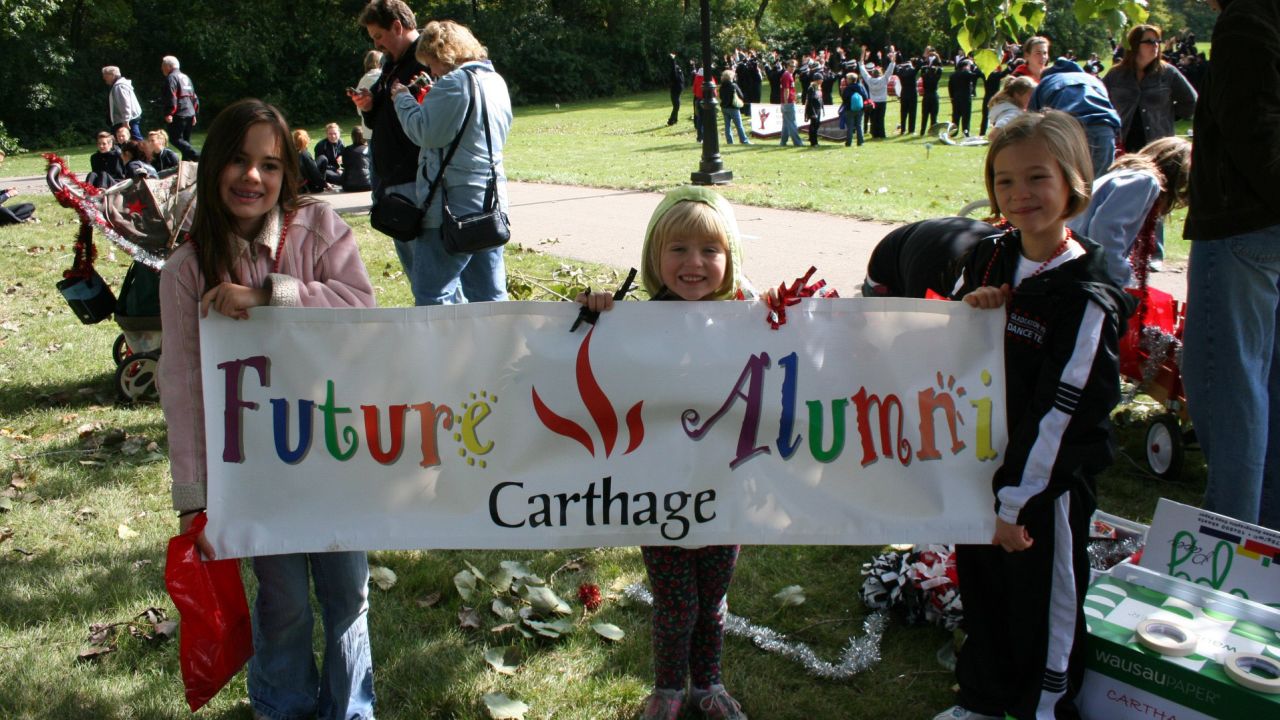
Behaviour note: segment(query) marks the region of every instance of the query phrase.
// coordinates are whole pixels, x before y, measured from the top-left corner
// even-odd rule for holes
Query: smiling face
[[[268,123],[257,123],[249,127],[240,149],[223,169],[219,176],[219,198],[228,209],[235,222],[235,232],[242,237],[253,237],[258,231],[267,213],[278,204],[284,174],[283,151],[276,133]]]
[[[339,143],[340,135],[340,129],[337,127],[326,127],[326,137],[329,142],[333,144]]]
[[[994,157],[994,192],[1000,210],[1009,221],[1023,233],[1024,241],[1042,241],[1057,242],[1061,239],[1069,197],[1068,185],[1059,163],[1042,139],[1032,138],[1010,144]]]
[[[131,133],[129,128],[123,126],[115,130],[115,141],[122,144],[129,141],[131,138]]]
[[[110,151],[113,146],[113,139],[110,137],[98,137],[96,144],[99,152],[106,153]]]
[[[1047,42],[1034,45],[1026,54],[1026,59],[1028,68],[1035,77],[1039,77],[1049,61],[1050,48]]]
[[[670,291],[682,299],[691,301],[709,299],[715,294],[724,281],[728,263],[728,251],[724,243],[718,238],[688,238],[678,237],[666,242],[659,257],[659,272],[663,285]]]

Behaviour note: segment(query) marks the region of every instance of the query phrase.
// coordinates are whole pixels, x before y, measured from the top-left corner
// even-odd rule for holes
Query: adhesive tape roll
[[[1169,619],[1146,618],[1137,625],[1136,631],[1138,643],[1162,655],[1176,657],[1185,657],[1194,653],[1199,639],[1197,634],[1179,622]]]
[[[1254,653],[1233,653],[1225,658],[1223,662],[1225,673],[1234,681],[1244,687],[1267,694],[1280,694],[1280,661]]]

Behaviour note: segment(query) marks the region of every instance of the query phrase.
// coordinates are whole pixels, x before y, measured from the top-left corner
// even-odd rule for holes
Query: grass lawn
[[[183,702],[176,641],[157,643],[132,635],[124,625],[107,631],[116,650],[90,661],[76,659],[89,646],[90,625],[129,622],[152,607],[174,615],[162,581],[166,542],[177,526],[169,507],[165,427],[158,405],[116,405],[111,345],[119,330],[112,322],[81,326],[53,286],[70,263],[75,217],[44,196],[35,198],[42,223],[0,229],[0,514],[0,718],[182,718],[189,714]],[[550,552],[376,552],[370,564],[391,568],[400,579],[391,589],[371,589],[371,624],[380,718],[486,718],[482,695],[499,691],[530,705],[527,717],[593,720],[633,717],[651,682],[648,607],[623,600],[620,590],[645,576],[636,548]],[[926,155],[923,140],[892,140],[850,150],[833,144],[817,150],[732,146],[725,155],[737,181],[724,192],[739,201],[902,220],[944,213],[981,194],[977,182],[982,150],[936,146]],[[698,157],[687,122],[669,130],[663,96],[653,93],[619,101],[520,109],[509,150],[510,175],[515,179],[663,189],[684,182]],[[753,717],[769,719],[923,717],[952,704],[952,675],[937,664],[934,653],[952,637],[940,629],[893,622],[885,635],[880,664],[841,682],[817,679],[792,662],[731,636],[725,646],[726,683]],[[835,660],[850,636],[862,633],[859,565],[882,550],[874,547],[745,547],[731,591],[733,612],[810,644],[822,658]],[[487,595],[473,602],[485,619],[482,630],[459,629],[462,602],[451,579],[469,563],[489,571],[506,559],[523,561],[574,606],[575,632],[555,642],[494,633]],[[1103,510],[1148,522],[1159,496],[1195,503],[1204,485],[1203,459],[1190,452],[1184,481],[1160,482],[1126,458],[1141,459],[1141,425],[1130,422],[1119,429],[1125,453],[1099,483]],[[519,297],[615,284],[613,268],[571,266],[549,256],[513,249],[507,253],[512,285]],[[361,218],[352,220],[381,305],[407,305],[410,297],[389,243]],[[201,713],[208,718],[250,718],[240,676]],[[487,647],[516,646],[521,665],[512,676],[496,673],[483,659]],[[582,582],[597,582],[606,595],[602,609],[585,619],[574,592]],[[110,260],[103,245],[97,268],[116,289],[128,265],[122,253]],[[787,585],[803,585],[808,602],[780,610],[771,596]],[[4,175],[37,174],[42,165],[26,155],[6,164]],[[623,640],[608,644],[588,627],[603,620],[625,631]],[[73,167],[87,166],[87,148],[70,148]]]

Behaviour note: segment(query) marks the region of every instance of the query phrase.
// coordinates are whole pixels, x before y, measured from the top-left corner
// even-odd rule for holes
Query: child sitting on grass
[[[1066,220],[1084,210],[1091,198],[1092,164],[1081,124],[1063,112],[1023,114],[1009,123],[990,146],[984,169],[990,205],[1013,225],[1013,230],[981,240],[968,257],[954,296],[977,308],[1005,308],[1006,407],[1009,441],[993,480],[997,526],[991,545],[958,546],[956,554],[967,636],[957,661],[959,704],[937,715],[934,720],[1001,720],[1008,714],[1018,718],[1079,718],[1074,702],[1083,674],[1085,625],[1081,605],[1090,578],[1086,546],[1091,516],[1096,506],[1094,479],[1113,459],[1108,416],[1120,398],[1117,352],[1119,334],[1135,302],[1108,279],[1103,250],[1095,243],[1066,229]]]

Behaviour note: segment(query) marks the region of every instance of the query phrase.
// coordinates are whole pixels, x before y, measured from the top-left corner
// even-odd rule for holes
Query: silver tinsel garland
[[[876,611],[865,617],[863,624],[864,634],[860,637],[850,637],[837,662],[825,662],[805,643],[788,640],[786,636],[774,630],[754,624],[742,617],[727,612],[725,618],[725,630],[728,634],[749,639],[759,648],[767,652],[780,655],[801,664],[810,674],[826,679],[842,680],[869,669],[881,660],[880,647],[888,619],[884,612]],[[627,587],[623,593],[630,599],[652,605],[652,595],[644,584],[637,582]]]
[[[1154,326],[1146,326],[1142,328],[1139,343],[1141,350],[1148,354],[1141,364],[1142,376],[1122,400],[1120,404],[1127,404],[1133,401],[1136,395],[1149,385],[1157,375],[1167,359],[1172,356],[1176,367],[1181,367],[1182,342],[1174,335]]]

